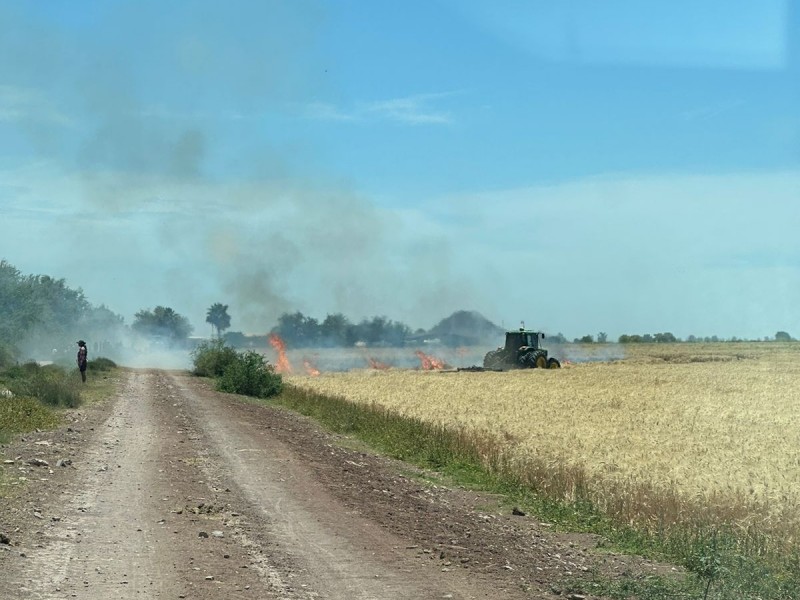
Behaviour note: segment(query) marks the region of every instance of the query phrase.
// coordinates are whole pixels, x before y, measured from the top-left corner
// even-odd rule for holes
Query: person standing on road
[[[77,354],[77,362],[78,366],[81,376],[82,382],[86,383],[86,372],[88,361],[88,350],[85,341],[79,340],[77,343],[79,347]]]

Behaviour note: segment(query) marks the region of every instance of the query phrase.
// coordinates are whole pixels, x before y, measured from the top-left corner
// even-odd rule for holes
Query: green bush
[[[245,395],[261,398],[267,398],[279,394],[282,389],[282,378],[280,374],[275,373],[273,367],[267,363],[262,355],[254,351],[248,351],[243,354],[235,354],[235,359],[225,367],[223,374],[217,381],[216,387],[220,391]]]
[[[103,357],[99,357],[88,361],[88,370],[101,372],[108,371],[118,366],[113,360]]]
[[[34,362],[21,365],[16,365],[3,372],[0,378],[14,395],[32,397],[47,405],[74,408],[81,404],[79,377],[68,374],[64,368],[56,365],[40,366]]]
[[[222,376],[228,366],[237,360],[237,352],[232,347],[228,346],[221,340],[217,339],[201,343],[192,353],[195,375],[207,377],[218,377]]]

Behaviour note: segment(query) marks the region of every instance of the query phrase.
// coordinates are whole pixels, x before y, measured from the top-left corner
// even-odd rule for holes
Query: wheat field
[[[755,511],[774,528],[800,529],[800,344],[754,343],[713,344],[633,345],[625,348],[625,359],[608,362],[569,363],[561,370],[522,370],[506,372],[442,372],[407,369],[371,370],[323,373],[320,377],[291,376],[290,384],[367,404],[376,403],[406,415],[468,431],[488,433],[503,442],[503,450],[512,461],[550,466],[554,472],[573,467],[586,474],[600,494],[623,495],[643,486],[652,491],[641,503],[653,502],[652,493],[679,498],[675,518],[688,506],[724,507],[742,520],[752,519]]]

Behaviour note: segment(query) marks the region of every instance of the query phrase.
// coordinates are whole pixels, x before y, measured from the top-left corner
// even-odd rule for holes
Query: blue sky
[[[800,337],[800,245],[796,240],[800,209],[800,9],[788,0],[646,3],[620,0],[553,2],[422,0],[122,2],[0,1],[0,5],[0,209],[4,226],[0,255],[24,272],[57,275],[131,320],[137,310],[162,304],[187,315],[202,335],[206,308],[217,301],[229,304],[233,330],[267,331],[281,312],[298,309],[317,318],[339,310],[354,320],[381,314],[426,328],[456,309],[476,309],[500,324],[525,324],[569,336],[653,332],[762,338],[782,329]]]

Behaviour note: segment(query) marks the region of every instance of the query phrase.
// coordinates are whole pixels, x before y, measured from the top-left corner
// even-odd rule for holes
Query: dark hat
[[[85,341],[81,340],[79,340],[78,342],[77,340],[77,344],[82,346],[85,345]]]

